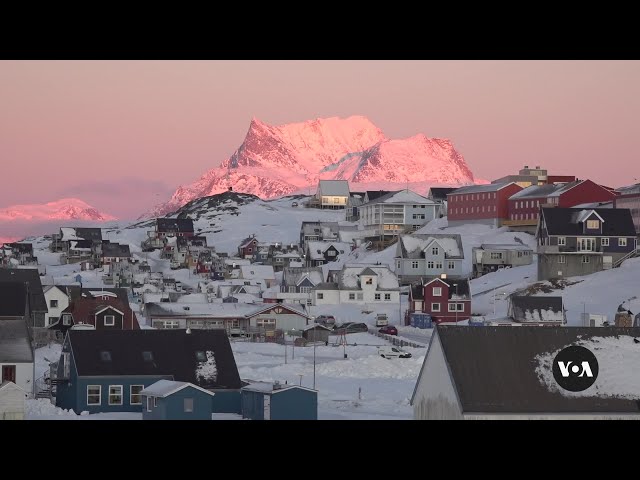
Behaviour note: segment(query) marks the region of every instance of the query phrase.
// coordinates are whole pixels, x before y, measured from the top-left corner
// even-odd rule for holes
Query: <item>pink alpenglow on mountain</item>
[[[104,222],[116,220],[116,217],[101,212],[79,199],[67,198],[44,204],[14,205],[0,210],[0,221],[15,221],[19,220],[26,221],[67,220],[79,220]]]
[[[272,126],[253,118],[243,143],[230,158],[222,162],[219,167],[209,170],[194,184],[179,187],[169,201],[157,206],[142,217],[160,216],[174,211],[192,200],[226,191],[231,187],[237,192],[251,193],[265,200],[291,194],[314,192],[319,179],[341,179],[350,181],[351,190],[384,189],[397,190],[408,186],[419,193],[426,194],[430,186],[462,186],[474,183],[474,178],[463,157],[453,146],[449,140],[429,138],[421,134],[406,139],[390,140],[369,120],[362,116],[352,116],[345,119],[334,117],[278,126]]]

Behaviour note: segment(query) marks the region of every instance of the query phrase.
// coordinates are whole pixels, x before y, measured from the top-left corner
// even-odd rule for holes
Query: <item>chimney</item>
[[[273,385],[273,390],[278,390],[282,388],[282,387],[279,381],[276,380]]]
[[[529,168],[527,164],[526,166],[525,164],[524,169],[528,169]]]
[[[540,169],[540,166],[537,166],[534,168],[539,169]]]

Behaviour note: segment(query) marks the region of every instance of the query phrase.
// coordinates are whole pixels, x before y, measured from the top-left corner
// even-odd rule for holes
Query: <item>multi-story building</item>
[[[439,277],[444,273],[448,277],[463,277],[463,265],[464,253],[460,234],[412,234],[410,235],[401,235],[396,245],[395,272],[402,284],[407,284],[424,279]]]
[[[640,183],[631,186],[620,188],[616,192],[620,194],[614,199],[614,208],[624,208],[629,209],[632,217],[636,233],[640,235]]]
[[[450,226],[473,223],[478,224],[484,224],[499,227],[508,217],[508,199],[517,192],[521,191],[522,187],[513,182],[499,184],[475,185],[460,188],[447,195],[447,218]]]

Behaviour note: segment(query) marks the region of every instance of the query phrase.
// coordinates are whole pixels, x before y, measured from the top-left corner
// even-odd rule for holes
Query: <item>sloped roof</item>
[[[165,398],[188,387],[194,388],[207,394],[212,396],[216,395],[212,392],[204,389],[198,386],[188,382],[184,382],[165,380],[164,379],[158,381],[142,390],[139,394],[144,395]]]
[[[482,244],[479,248],[486,250],[505,250],[526,251],[532,251],[533,249],[527,245],[517,244]]]
[[[558,351],[566,347],[594,337],[614,337],[623,336],[640,337],[640,329],[609,327],[594,328],[572,327],[528,327],[514,328],[495,326],[478,327],[468,326],[438,326],[433,338],[439,337],[450,373],[464,412],[501,413],[640,413],[640,391],[635,399],[619,398],[608,396],[565,396],[558,390],[551,390],[539,376],[537,369],[540,356]],[[603,344],[601,349],[611,349],[609,345]],[[605,352],[595,352],[597,358]]]
[[[390,203],[427,204],[434,204],[435,201],[418,194],[410,190],[400,190],[388,192],[376,198],[363,205],[369,205],[383,203],[392,204]]]
[[[105,308],[111,307],[123,313],[124,328],[128,328],[139,329],[139,324],[136,315],[132,310],[128,302],[123,302],[120,298],[106,297],[108,298],[90,296],[81,296],[72,301],[68,307],[63,312],[72,314],[74,324],[81,323],[89,323],[94,324],[91,321],[97,312]],[[60,325],[60,320],[53,325]]]
[[[496,192],[507,186],[512,184],[517,185],[513,182],[505,182],[507,183],[502,183],[478,185],[474,185],[462,187],[457,189],[448,195],[466,194],[477,193],[492,192]]]
[[[15,282],[0,282],[0,317],[24,317],[26,313],[27,299],[27,291],[24,284]]]
[[[320,180],[318,188],[323,196],[349,196],[349,184],[347,180]]]
[[[545,198],[552,193],[564,188],[564,185],[552,185],[547,184],[545,185],[533,185],[525,188],[516,193],[509,197],[510,200],[524,198]]]
[[[307,243],[307,247],[309,254],[309,258],[312,260],[324,260],[324,253],[332,246],[338,251],[338,255],[346,254],[351,251],[351,246],[349,243],[337,242],[331,242],[311,241]]]
[[[399,289],[399,285],[397,277],[387,266],[347,266],[345,265],[338,275],[338,283],[339,289],[361,289],[359,282],[359,277],[366,275],[373,275],[377,276],[377,290],[395,290]]]
[[[91,331],[69,330],[68,334],[79,376],[136,376],[163,375],[182,382],[189,382],[204,388],[240,388],[241,384],[236,364],[226,332],[222,329],[200,330],[194,329],[188,334],[183,330],[161,330],[146,329],[133,331],[115,330],[97,330]],[[204,362],[198,362],[196,354],[197,351],[213,353],[217,375],[205,377],[198,376],[197,372]],[[111,354],[111,362],[102,361],[100,352],[107,351]],[[152,352],[153,361],[145,361],[142,352]]]
[[[129,244],[107,243],[102,243],[102,257],[112,257],[129,258],[131,257],[130,248]]]
[[[564,317],[562,296],[511,296],[510,300],[513,319],[517,321],[528,322],[563,321]]]
[[[470,289],[470,282],[466,279],[446,279],[436,278],[424,283],[427,285],[433,283],[436,287],[438,282],[442,282],[448,286],[448,299],[451,300],[457,299],[460,300],[471,300]]]
[[[322,267],[294,268],[286,267],[283,270],[283,286],[296,286],[306,278],[308,278],[315,286],[323,281]]]
[[[24,284],[25,282],[29,284],[29,292],[31,299],[31,307],[34,312],[48,312],[47,304],[44,295],[39,273],[37,268],[12,269],[0,268],[0,282],[16,282]]]
[[[23,319],[13,319],[9,320],[0,320],[0,363],[29,363],[33,362],[33,352],[31,347],[30,338],[26,321]]]
[[[446,258],[451,259],[460,259],[464,258],[464,251],[462,245],[461,234],[411,234],[409,235],[400,235],[400,245],[402,258],[422,258],[422,252],[427,248],[435,241],[444,249]]]
[[[242,278],[244,279],[267,280],[271,280],[275,279],[275,274],[272,266],[268,265],[260,265],[253,264],[249,265],[244,265],[240,267]]]
[[[551,208],[543,207],[542,212],[547,230],[549,235],[583,235],[583,228],[582,224],[578,222],[578,217],[584,209],[568,208]],[[627,236],[631,237],[636,235],[632,217],[629,209],[596,208],[587,210],[595,212],[605,221],[602,225],[602,235],[596,234],[588,234],[594,236]]]

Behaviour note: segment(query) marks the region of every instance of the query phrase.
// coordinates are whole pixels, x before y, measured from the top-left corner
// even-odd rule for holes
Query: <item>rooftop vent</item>
[[[273,385],[273,390],[278,390],[282,388],[282,386],[280,382],[279,381],[275,381]]]

